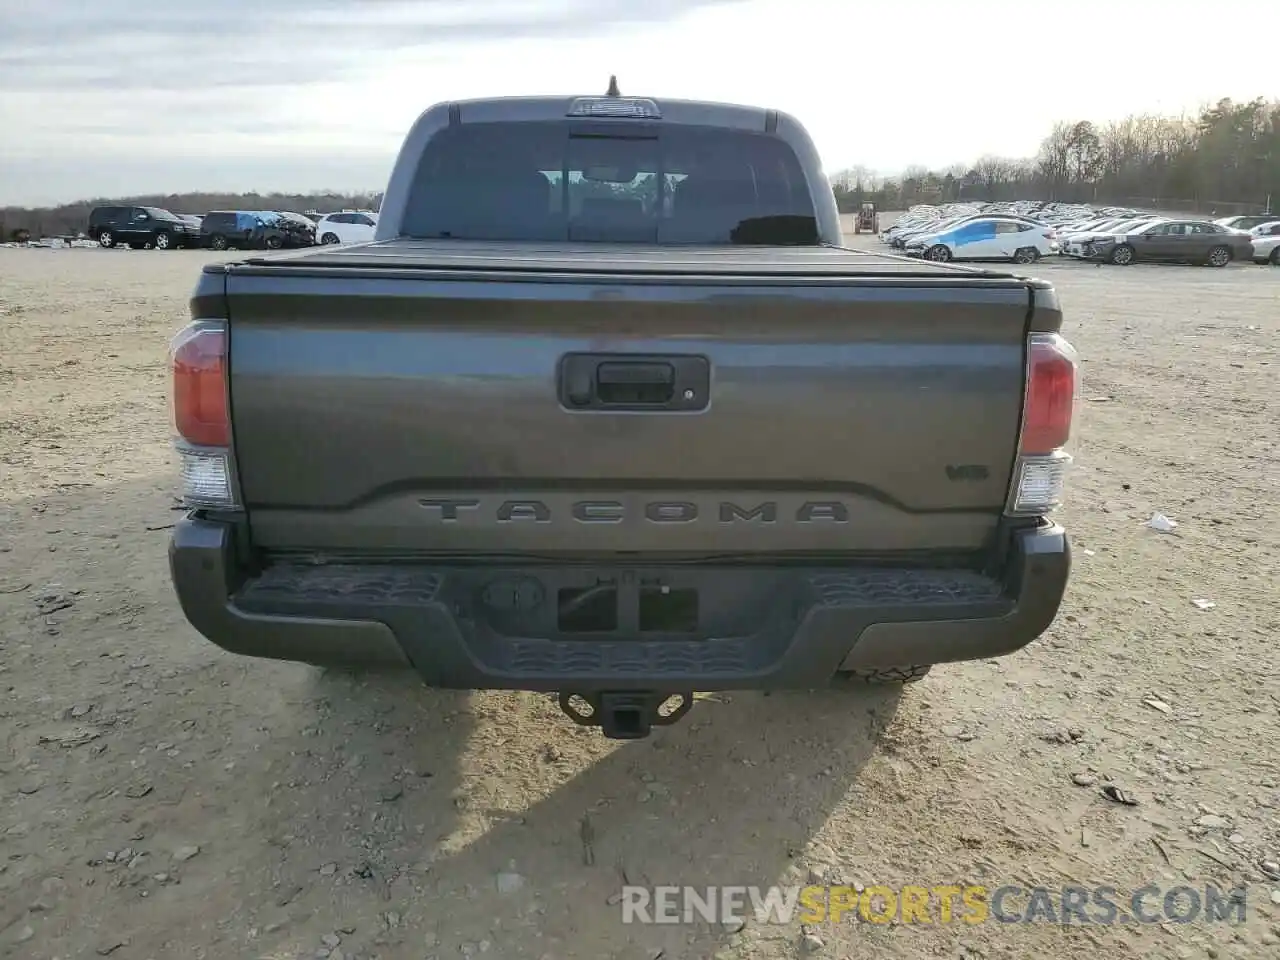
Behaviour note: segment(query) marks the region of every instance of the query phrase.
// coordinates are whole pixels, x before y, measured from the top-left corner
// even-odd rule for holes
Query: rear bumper
[[[188,622],[215,645],[241,655],[320,664],[415,668],[431,686],[462,689],[587,690],[619,689],[680,690],[816,688],[828,684],[837,671],[970,660],[1009,654],[1027,645],[1052,624],[1069,576],[1070,552],[1064,529],[1052,524],[1014,533],[1005,575],[999,580],[968,571],[776,567],[561,568],[545,567],[498,570],[473,566],[281,565],[248,579],[237,565],[233,527],[189,516],[177,524],[170,544],[170,574]],[[748,631],[721,639],[648,639],[640,632],[600,639],[536,638],[499,633],[480,598],[485,580],[541,581],[553,596],[557,579],[595,577],[603,572],[633,583],[655,576],[696,583],[702,596],[715,597],[721,608],[750,610]]]

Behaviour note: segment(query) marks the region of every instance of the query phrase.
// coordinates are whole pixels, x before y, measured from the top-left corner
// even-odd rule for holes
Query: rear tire
[[[1209,251],[1207,261],[1208,265],[1217,268],[1226,267],[1231,260],[1231,252],[1229,248],[1225,246],[1220,245],[1214,247]]]
[[[952,254],[949,248],[943,244],[936,244],[928,249],[925,253],[925,259],[935,262],[939,262],[943,263],[952,261]]]
[[[103,230],[99,233],[98,242],[101,247],[108,249],[113,248],[116,244],[116,240],[113,233],[109,230]]]
[[[1131,265],[1134,261],[1135,257],[1135,252],[1133,248],[1127,244],[1121,244],[1113,249],[1108,260],[1114,265],[1123,266]]]
[[[276,236],[272,236],[265,239],[265,248],[272,250],[278,250],[282,248],[283,242],[281,238]]]
[[[153,242],[153,246],[158,250],[168,250],[174,247],[173,235],[166,231],[159,231],[154,235]]]
[[[878,686],[889,685],[896,685],[919,682],[931,671],[931,665],[915,665],[869,670],[840,671],[837,675],[838,682],[845,686],[868,685]]]
[[[1280,246],[1277,246],[1272,252],[1269,258],[1269,263],[1274,266],[1280,266]]]

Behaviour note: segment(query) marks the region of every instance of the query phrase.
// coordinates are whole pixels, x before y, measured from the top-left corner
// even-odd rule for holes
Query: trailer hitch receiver
[[[584,726],[599,726],[604,736],[610,739],[628,740],[643,739],[649,735],[653,726],[667,726],[675,723],[689,711],[693,702],[693,692],[663,693],[648,691],[607,691],[590,693],[562,692],[559,696],[560,708],[575,722]]]

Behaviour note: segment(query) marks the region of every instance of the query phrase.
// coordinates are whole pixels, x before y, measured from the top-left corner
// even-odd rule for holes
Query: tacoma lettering
[[[839,523],[848,522],[848,508],[840,502],[806,502],[797,512],[796,521],[804,523],[811,523],[817,521],[829,521]]]
[[[656,502],[645,505],[645,515],[648,520],[655,522],[689,522],[697,518],[698,512],[695,504],[683,502]]]
[[[506,501],[499,508],[497,512],[497,519],[501,522],[509,522],[517,520],[531,520],[542,523],[550,522],[551,516],[549,508],[540,501]]]
[[[420,499],[419,504],[428,509],[434,508],[440,510],[440,519],[444,522],[456,522],[459,518],[458,513],[459,509],[475,509],[479,507],[481,501],[475,500]]]
[[[748,510],[729,502],[722,502],[719,507],[719,519],[721,523],[730,523],[740,520],[748,521],[757,520],[767,523],[775,523],[777,516],[777,508],[776,503],[766,502],[752,509]]]
[[[456,523],[468,515],[480,521],[487,513],[498,523],[522,522],[550,523],[564,507],[559,505],[554,512],[546,502],[533,499],[510,500],[485,503],[478,499],[423,498],[418,501],[419,505],[431,511],[443,523]],[[727,501],[717,501],[715,505],[715,522],[726,525],[743,523],[772,524],[779,521],[779,506],[775,500],[745,505]],[[653,501],[643,504],[637,514],[649,522],[661,524],[686,524],[702,519],[705,523],[711,516],[704,517],[698,504],[690,501]],[[623,502],[615,500],[583,500],[570,503],[566,511],[574,521],[585,524],[618,524],[628,519],[627,509]],[[789,519],[797,524],[828,523],[840,524],[850,522],[849,507],[840,501],[806,501],[797,508]]]

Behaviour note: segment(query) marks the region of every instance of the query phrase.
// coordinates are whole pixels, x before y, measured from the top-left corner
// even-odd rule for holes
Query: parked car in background
[[[1263,237],[1280,235],[1280,219],[1267,222],[1254,227],[1249,232],[1251,237]]]
[[[1090,235],[1098,231],[1104,231],[1111,227],[1124,223],[1137,218],[1131,217],[1106,217],[1085,221],[1081,223],[1071,224],[1061,228],[1061,235],[1064,242],[1068,243],[1078,236]]]
[[[372,241],[378,219],[378,213],[362,211],[345,211],[323,215],[315,225],[316,236],[320,244],[359,243]]]
[[[87,235],[106,249],[125,244],[128,248],[151,247],[162,250],[199,245],[199,229],[183,218],[161,208],[122,205],[97,207],[91,210]]]
[[[920,237],[938,234],[972,221],[998,216],[1004,219],[1017,221],[1036,227],[1049,227],[1051,226],[1031,217],[1011,213],[989,214],[972,213],[953,217],[911,228],[902,232],[892,241],[892,245],[902,249],[912,245],[913,241]]]
[[[1258,225],[1274,221],[1280,218],[1276,213],[1262,213],[1264,214],[1240,215],[1232,216],[1216,219],[1214,223],[1223,227],[1247,232]]]
[[[297,214],[269,211],[214,211],[205,216],[201,229],[205,246],[213,250],[240,249],[274,249],[309,246],[315,243],[315,227],[307,218]]]
[[[269,229],[275,231],[283,240],[283,247],[305,247],[316,244],[315,222],[302,214],[287,212],[280,212],[274,215],[278,218],[273,224],[269,224]]]
[[[1069,248],[1073,238],[1079,235],[1091,234],[1094,230],[1103,229],[1108,225],[1118,222],[1114,217],[1096,217],[1064,224],[1058,226],[1059,254],[1066,257],[1069,253]]]
[[[255,215],[248,212],[226,211],[212,211],[205,216],[202,222],[201,232],[204,246],[214,250],[226,250],[234,247],[251,236],[256,220]]]
[[[1098,208],[1091,205],[1048,201],[1020,200],[1016,201],[971,201],[946,203],[941,205],[920,204],[913,206],[899,217],[880,234],[880,239],[896,248],[905,248],[910,237],[941,232],[944,226],[979,217],[1005,217],[1056,229],[1059,241],[1072,232],[1095,227],[1108,220],[1113,222],[1140,217],[1140,212],[1129,208],[1110,206]]]
[[[975,208],[955,204],[955,208],[945,215],[939,215],[936,207],[919,213],[909,212],[901,217],[887,230],[881,234],[881,239],[897,249],[904,248],[908,239],[913,236],[940,231],[945,227],[982,214]]]
[[[1250,254],[1255,263],[1280,266],[1280,231],[1270,234],[1251,238],[1250,247]]]
[[[1043,256],[1059,253],[1056,231],[1051,227],[1019,219],[1000,217],[981,217],[963,222],[938,233],[915,236],[909,240],[906,249],[907,255],[938,262],[957,260],[1011,260],[1017,263],[1031,263]]]
[[[1214,222],[1187,220],[1160,220],[1106,236],[1095,237],[1086,242],[1084,257],[1125,266],[1140,260],[1207,264],[1216,267],[1224,267],[1234,259],[1250,259],[1253,255],[1250,236]]]
[[[950,217],[938,220],[924,220],[901,226],[896,226],[885,234],[884,238],[894,249],[904,249],[911,239],[915,237],[937,233],[971,219],[971,215],[964,215]]]
[[[1099,217],[1063,224],[1058,227],[1060,237],[1064,240],[1074,234],[1085,232],[1101,227],[1109,222],[1113,222],[1114,218]]]
[[[1162,222],[1164,218],[1149,215],[1138,217],[1113,218],[1094,227],[1066,235],[1062,241],[1064,254],[1073,257],[1087,257],[1090,244],[1095,239],[1117,234],[1122,234],[1158,222]]]

